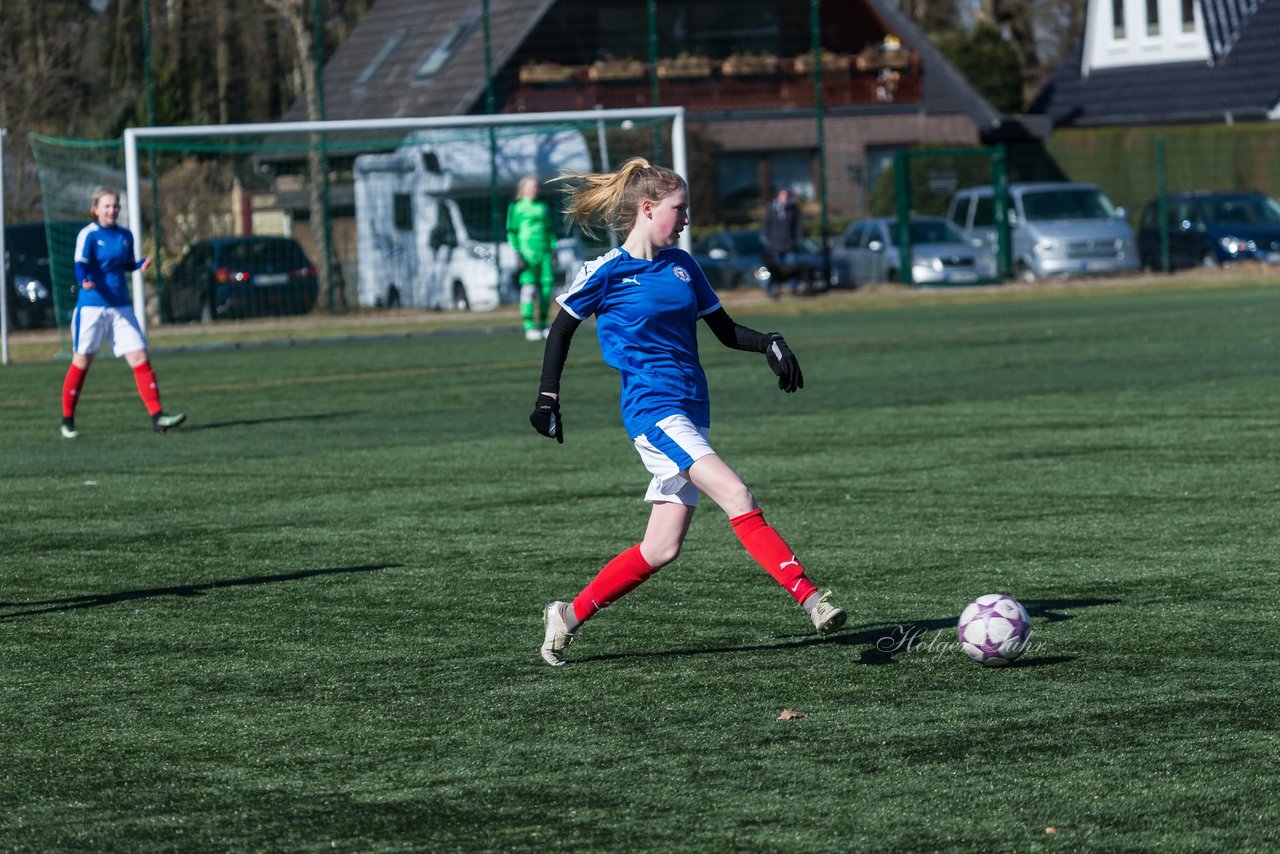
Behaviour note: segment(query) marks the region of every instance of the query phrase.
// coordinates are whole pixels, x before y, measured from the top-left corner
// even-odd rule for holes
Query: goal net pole
[[[610,120],[670,120],[672,124],[672,169],[688,181],[688,169],[683,106],[626,109],[602,109],[492,115],[229,124],[223,125],[142,127],[126,128],[123,135],[129,227],[135,232],[138,246],[143,244],[143,235],[138,148],[141,139],[174,139],[205,136],[262,136],[359,131],[407,131],[438,128],[471,128],[502,127],[560,122],[602,122]],[[144,332],[146,327],[145,293],[142,271],[133,271],[131,282],[135,312]],[[690,250],[691,236],[687,231],[680,236],[681,249]]]

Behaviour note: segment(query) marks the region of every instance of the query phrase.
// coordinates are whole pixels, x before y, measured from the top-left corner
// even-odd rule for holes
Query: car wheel
[[[454,310],[461,311],[470,311],[470,306],[464,285],[460,282],[454,282],[453,289],[452,303]]]
[[[209,324],[214,320],[214,315],[211,298],[207,295],[201,299],[199,319],[200,323],[205,324]]]
[[[1032,269],[1025,262],[1018,262],[1015,273],[1018,279],[1025,283],[1036,283],[1037,277]]]
[[[1219,268],[1221,264],[1215,254],[1210,251],[1206,251],[1201,258],[1201,267],[1207,270],[1211,270]]]

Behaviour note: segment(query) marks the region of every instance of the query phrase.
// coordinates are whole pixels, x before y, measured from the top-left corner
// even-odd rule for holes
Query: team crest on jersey
[[[686,269],[681,266],[675,266],[672,271],[676,277],[682,281],[687,283],[691,281],[690,275]]]

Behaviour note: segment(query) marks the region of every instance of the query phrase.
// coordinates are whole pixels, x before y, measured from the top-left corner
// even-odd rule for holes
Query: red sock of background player
[[[641,584],[656,571],[642,556],[640,546],[636,545],[626,550],[607,563],[597,575],[573,600],[571,611],[577,624],[568,626],[571,631],[603,608],[611,604]],[[566,614],[566,622],[570,615]]]
[[[162,411],[156,377],[148,361],[144,362],[133,368],[136,385],[150,415],[154,416]]]
[[[760,508],[730,519],[733,529],[751,556],[802,606],[810,596],[817,592],[816,587],[807,577],[804,569],[791,549],[772,526],[766,524]]]
[[[62,412],[64,418],[73,418],[78,399],[86,377],[87,371],[72,363],[65,377],[62,392]]]

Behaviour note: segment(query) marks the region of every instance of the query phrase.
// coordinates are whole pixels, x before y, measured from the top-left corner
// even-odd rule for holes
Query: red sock
[[[749,553],[797,602],[802,603],[816,590],[816,586],[806,577],[804,569],[791,549],[772,526],[767,525],[759,508],[729,520],[735,532]]]
[[[148,361],[144,362],[133,368],[136,385],[149,414],[153,416],[162,411],[156,377]]]
[[[642,583],[656,571],[642,556],[640,546],[636,545],[624,551],[609,562],[573,601],[574,613],[579,622],[584,622],[601,609],[613,603]]]
[[[65,377],[62,392],[62,410],[64,418],[72,418],[86,377],[87,371],[72,363]]]

